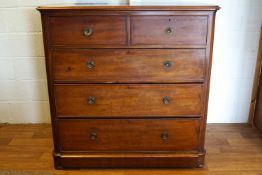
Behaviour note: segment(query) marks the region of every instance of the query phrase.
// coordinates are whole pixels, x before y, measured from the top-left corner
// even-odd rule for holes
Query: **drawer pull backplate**
[[[170,102],[170,98],[168,96],[164,96],[166,97],[163,97],[163,104],[168,105]]]
[[[90,135],[90,139],[92,140],[96,140],[97,138],[97,133],[95,132],[91,132]]]
[[[171,68],[172,66],[172,62],[170,61],[165,61],[163,64],[165,68]]]
[[[168,140],[168,132],[162,132],[161,135],[161,139],[164,140]]]
[[[94,61],[88,61],[86,65],[88,69],[93,69],[95,65]]]
[[[96,99],[94,97],[90,96],[89,96],[87,100],[88,102],[88,104],[92,105],[96,103]]]
[[[173,35],[173,31],[171,27],[167,27],[165,30],[166,35],[170,36]]]
[[[84,31],[84,35],[87,36],[91,36],[93,32],[93,29],[91,28],[85,28]]]

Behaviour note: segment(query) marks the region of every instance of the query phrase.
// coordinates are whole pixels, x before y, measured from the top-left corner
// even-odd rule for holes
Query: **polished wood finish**
[[[87,45],[96,44],[102,44],[100,45],[113,44],[122,45],[126,44],[126,18],[123,16],[91,16],[85,17],[87,16],[81,17],[71,17],[70,18],[64,17],[54,17],[50,18],[49,22],[50,30],[49,36],[50,44],[89,44]],[[92,33],[88,36],[84,35],[84,30],[87,28],[92,29]]]
[[[105,82],[108,83],[121,83],[130,82],[134,83],[157,82],[169,83],[180,82],[203,82],[205,77],[204,73],[205,63],[205,49],[199,49],[196,50],[192,49],[129,49],[75,49],[69,50],[67,49],[60,50],[53,50],[51,53],[51,58],[53,61],[54,82],[58,82],[99,83]],[[87,64],[92,61],[95,65],[91,68],[87,68]],[[164,64],[170,62],[171,66],[169,67]]]
[[[119,117],[144,117],[146,116],[151,117],[170,116],[168,117],[180,116],[185,117],[200,116],[202,109],[202,97],[203,89],[202,85],[168,85],[164,84],[158,85],[104,85],[97,85],[92,84],[88,85],[55,85],[54,89],[56,101],[56,113],[58,117],[112,117],[110,118]],[[92,96],[96,100],[95,104],[88,104],[88,98]],[[163,102],[165,97],[169,98],[168,105]]]
[[[193,167],[197,166],[198,157],[194,154],[182,154],[174,153],[176,154],[168,153],[159,153],[157,154],[145,152],[146,153],[134,153],[130,154],[126,153],[125,154],[121,153],[111,154],[98,154],[92,155],[92,153],[86,156],[76,157],[78,156],[63,155],[63,154],[59,156],[60,164],[62,164],[66,167],[70,168],[87,167],[96,168],[103,167],[107,167],[114,168],[112,167],[127,168],[144,168],[148,167],[161,168],[167,168],[174,167],[174,161],[176,167],[184,168]]]
[[[260,81],[260,77],[262,65],[262,25],[261,27],[261,31],[260,35],[259,48],[256,63],[255,71],[253,81],[252,93],[251,98],[249,110],[249,114],[248,123],[253,125],[254,124],[253,122],[255,113],[255,109],[257,101],[259,87]]]
[[[131,35],[131,44],[134,45],[193,45],[206,45],[207,29],[207,16],[132,16],[131,19],[132,32]],[[167,33],[169,28],[170,35]]]
[[[261,26],[261,30],[259,47],[257,59],[255,75],[253,85],[253,90],[250,107],[250,117],[254,126],[258,128],[261,132],[262,130],[262,78],[261,74],[262,64],[262,28]]]
[[[219,7],[215,6],[190,6],[186,5],[162,6],[132,6],[128,5],[114,6],[103,6],[99,5],[82,5],[53,7],[47,6],[38,8],[41,12],[42,18],[46,59],[48,84],[54,143],[54,160],[56,168],[87,168],[146,167],[203,167],[204,163],[205,151],[204,145],[210,75],[211,69],[215,14]],[[100,143],[92,147],[89,141],[90,136],[95,143]],[[159,137],[166,141],[160,143]],[[173,140],[169,142],[169,138]]]
[[[124,120],[126,119],[114,120],[115,119],[95,120],[91,119],[85,120],[77,119],[79,120],[60,120],[58,123],[60,143],[62,152],[67,151],[84,151],[88,152],[97,151],[131,151],[138,152],[142,151],[146,152],[151,151],[162,151],[166,152],[171,151],[197,151],[198,141],[198,137],[199,123],[198,119],[193,120],[179,119],[153,119],[148,121],[147,119],[132,119]],[[68,128],[72,128],[69,131]]]

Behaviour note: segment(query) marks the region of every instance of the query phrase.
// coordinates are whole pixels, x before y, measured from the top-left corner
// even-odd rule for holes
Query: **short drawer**
[[[188,45],[206,45],[207,39],[207,32],[208,20],[207,16],[131,16],[131,41],[132,45],[183,45],[181,46]]]
[[[205,55],[205,49],[129,49],[131,50],[123,49],[90,49],[86,50],[82,49],[72,49],[68,50],[53,50],[51,53],[51,58],[53,62],[53,72],[55,81],[88,82],[99,82],[103,83],[110,82],[167,82],[195,82],[204,81]]]
[[[107,44],[118,45],[126,45],[126,17],[122,16],[77,16],[73,17],[50,17],[49,22],[49,37],[50,43],[54,45],[77,44],[105,45]]]
[[[116,117],[141,117],[145,116],[149,117],[158,116],[158,117],[165,116],[183,116],[181,117],[201,116],[202,106],[203,85],[199,84],[194,85],[188,84],[180,84],[176,85],[170,84],[151,84],[147,85],[143,84],[99,84],[77,85],[71,85],[54,85],[56,108],[57,117],[109,117],[107,118]]]
[[[88,119],[68,120],[59,120],[58,125],[58,132],[61,151],[188,151],[197,150],[199,134],[199,120],[195,119],[185,120],[187,119],[154,119],[150,120],[142,119],[98,119],[92,120]]]

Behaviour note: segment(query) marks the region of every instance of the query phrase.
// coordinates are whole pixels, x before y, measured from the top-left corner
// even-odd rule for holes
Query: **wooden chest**
[[[75,4],[76,5],[44,6],[38,8],[42,15],[42,19],[50,102],[52,120],[54,144],[54,160],[56,168],[85,168],[108,167],[203,167],[205,152],[204,145],[211,64],[215,16],[218,6],[203,6],[175,5],[169,6],[121,5],[107,6]]]

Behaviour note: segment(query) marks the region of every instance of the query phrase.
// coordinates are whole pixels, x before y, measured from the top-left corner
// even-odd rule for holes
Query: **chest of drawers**
[[[195,6],[183,5],[161,6],[142,6],[118,5],[113,6],[85,5],[43,6],[38,8],[42,16],[43,31],[51,113],[54,143],[54,160],[56,168],[86,168],[109,167],[203,167],[205,152],[204,144],[211,64],[215,14],[219,7],[215,6]]]

